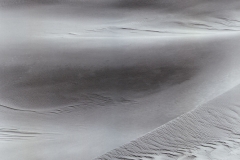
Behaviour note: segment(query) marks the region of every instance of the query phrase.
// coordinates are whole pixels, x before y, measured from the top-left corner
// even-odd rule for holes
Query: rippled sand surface
[[[0,153],[3,160],[43,160],[76,159],[87,160],[96,158],[101,159],[180,159],[239,159],[239,137],[238,98],[240,79],[240,58],[239,51],[240,33],[239,2],[235,0],[226,1],[183,0],[180,4],[177,0],[165,1],[122,0],[58,1],[29,1],[1,0],[0,17]]]

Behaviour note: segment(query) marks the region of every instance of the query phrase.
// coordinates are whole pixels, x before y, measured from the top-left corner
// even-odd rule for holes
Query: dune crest
[[[225,159],[237,160],[240,154],[239,150],[240,146],[240,128],[238,127],[240,123],[240,103],[239,99],[240,91],[240,85],[231,90],[190,112],[185,114],[158,128],[142,137],[108,153],[96,159],[97,160],[108,160],[112,159],[116,160],[125,159],[129,159],[133,160],[138,159],[153,159],[157,160],[164,159],[192,160],[205,159],[214,159],[218,160]]]

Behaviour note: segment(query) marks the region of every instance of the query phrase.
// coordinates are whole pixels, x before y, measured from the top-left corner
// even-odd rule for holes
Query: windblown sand
[[[240,103],[238,99],[240,79],[240,36],[239,31],[240,23],[239,12],[240,4],[237,0],[223,1],[186,0],[179,2],[175,0],[165,1],[122,0],[58,1],[1,0],[0,17],[0,156],[2,160],[62,160],[115,159],[144,160],[148,159],[165,160],[171,159],[188,160],[197,159],[232,160],[240,158],[239,124],[239,109]]]

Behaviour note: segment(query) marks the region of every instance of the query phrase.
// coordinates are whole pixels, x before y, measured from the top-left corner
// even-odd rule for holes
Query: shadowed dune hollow
[[[99,70],[91,70],[67,67],[58,67],[54,69],[46,69],[45,71],[35,72],[33,74],[28,72],[29,68],[27,67],[18,67],[10,69],[8,72],[13,74],[13,77],[9,76],[9,79],[5,74],[5,77],[8,81],[12,79],[12,85],[10,85],[10,91],[5,91],[11,95],[11,89],[15,91],[16,101],[19,105],[19,99],[25,102],[27,106],[30,101],[31,107],[38,106],[43,107],[48,107],[71,103],[76,103],[80,101],[84,101],[85,94],[90,94],[94,93],[107,96],[113,101],[131,100],[134,98],[139,98],[142,96],[152,94],[158,91],[160,91],[174,85],[179,84],[187,80],[191,79],[192,76],[196,74],[197,69],[192,67],[176,66],[167,66],[165,67],[154,68],[148,67],[133,67],[111,68],[103,68]],[[55,98],[51,97],[51,101],[49,95],[55,95]],[[35,95],[43,95],[39,97]],[[69,98],[68,95],[72,95]],[[46,103],[45,105],[44,102],[50,102]],[[39,104],[44,104],[43,106]],[[13,102],[14,98],[12,98]]]

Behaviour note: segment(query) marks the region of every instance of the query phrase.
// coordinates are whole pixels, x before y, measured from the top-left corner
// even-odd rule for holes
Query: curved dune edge
[[[138,159],[145,160],[151,159],[160,160],[166,160],[170,159],[185,160],[212,159],[216,160],[225,159],[232,159],[230,160],[238,159],[240,155],[240,131],[239,127],[240,121],[240,102],[239,98],[240,92],[240,86],[237,86],[230,91],[212,100],[198,108],[183,115],[158,128],[142,137],[139,138],[98,158],[95,160],[121,160],[119,159],[134,160]]]
[[[18,8],[18,5],[3,9],[3,13],[0,17],[4,24],[1,29],[0,38],[2,50],[1,59],[8,69],[13,65],[13,70],[10,74],[0,67],[5,75],[9,75],[10,79],[5,76],[1,76],[5,83],[14,82],[20,88],[30,87],[24,92],[38,100],[43,96],[43,100],[35,101],[31,98],[29,108],[17,108],[26,104],[17,103],[1,106],[1,127],[5,128],[0,132],[7,133],[7,137],[2,137],[0,148],[2,159],[64,159],[90,159],[102,154],[109,150],[126,143],[180,115],[191,109],[204,103],[239,83],[239,50],[238,37],[235,37],[239,30],[238,9],[239,3],[233,0],[225,6],[225,2],[207,2],[199,0],[192,0],[190,4],[185,0],[181,4],[174,0],[162,6],[162,0],[159,5],[151,4],[136,6],[128,0],[121,0],[126,3],[95,3],[67,5],[37,5],[41,3],[47,4],[48,0],[22,0],[28,5]],[[237,114],[230,112],[230,109],[238,111],[237,103],[232,104],[237,98],[232,98],[234,94],[230,96],[231,102],[218,100],[222,107],[218,112],[219,105],[211,102],[168,123],[143,137],[105,155],[99,159],[195,159],[200,158],[204,159],[224,157],[224,159],[232,159],[238,157],[238,150],[237,131],[233,130],[238,124]],[[48,82],[55,78],[57,82],[67,75],[72,76],[74,81],[79,69],[83,65],[56,71],[65,76],[53,75],[54,71],[47,72],[48,68],[79,64],[79,58],[89,67],[94,63],[95,67],[128,64],[135,62],[147,64],[151,62],[163,58],[160,62],[165,62],[164,56],[170,52],[169,65],[178,64],[186,65],[190,63],[190,67],[199,66],[201,73],[187,81],[156,95],[139,100],[138,103],[118,105],[111,107],[99,107],[95,110],[93,106],[101,106],[107,98],[95,94],[89,98],[94,105],[81,109],[80,104],[76,107],[72,105],[65,107],[67,100],[75,99],[77,94],[71,90],[75,83],[71,78],[56,86],[47,86]],[[54,98],[56,102],[53,106],[61,107],[48,114],[44,114],[40,111],[35,111],[36,105],[47,106],[47,102],[53,102]],[[0,91],[5,97],[18,97],[17,102],[23,102],[20,98],[25,96],[12,87]],[[30,80],[27,75],[25,81],[18,81],[17,75],[29,70]],[[29,82],[34,82],[40,78],[31,78],[33,72],[38,77],[46,78],[30,86]],[[55,88],[62,88],[63,98],[54,94],[59,92]],[[76,52],[81,53],[85,51],[88,55],[76,56]],[[110,53],[121,54],[116,64],[116,57]],[[233,41],[227,36],[231,33],[235,35]],[[100,53],[101,57],[94,61],[96,53]],[[103,77],[107,72],[100,71],[99,77]],[[225,35],[223,41],[217,34],[219,33]],[[151,50],[153,58],[144,52]],[[96,79],[97,76],[88,75],[88,79]],[[103,61],[107,56],[110,60],[107,64]],[[100,98],[100,104],[98,100],[92,101],[92,97]],[[53,135],[37,134],[31,133],[53,133]],[[51,0],[52,4],[57,4],[59,0]],[[139,52],[144,58],[135,55]],[[163,6],[170,6],[166,11]],[[144,57],[151,57],[147,62]],[[9,63],[15,61],[20,65]],[[126,49],[122,55],[122,48]],[[41,60],[36,57],[43,56]],[[116,103],[123,100],[119,98]],[[100,0],[109,2],[112,0]],[[180,45],[178,41],[185,43]],[[40,65],[34,65],[36,61]],[[41,87],[45,85],[49,88]],[[20,139],[25,141],[15,141]]]

